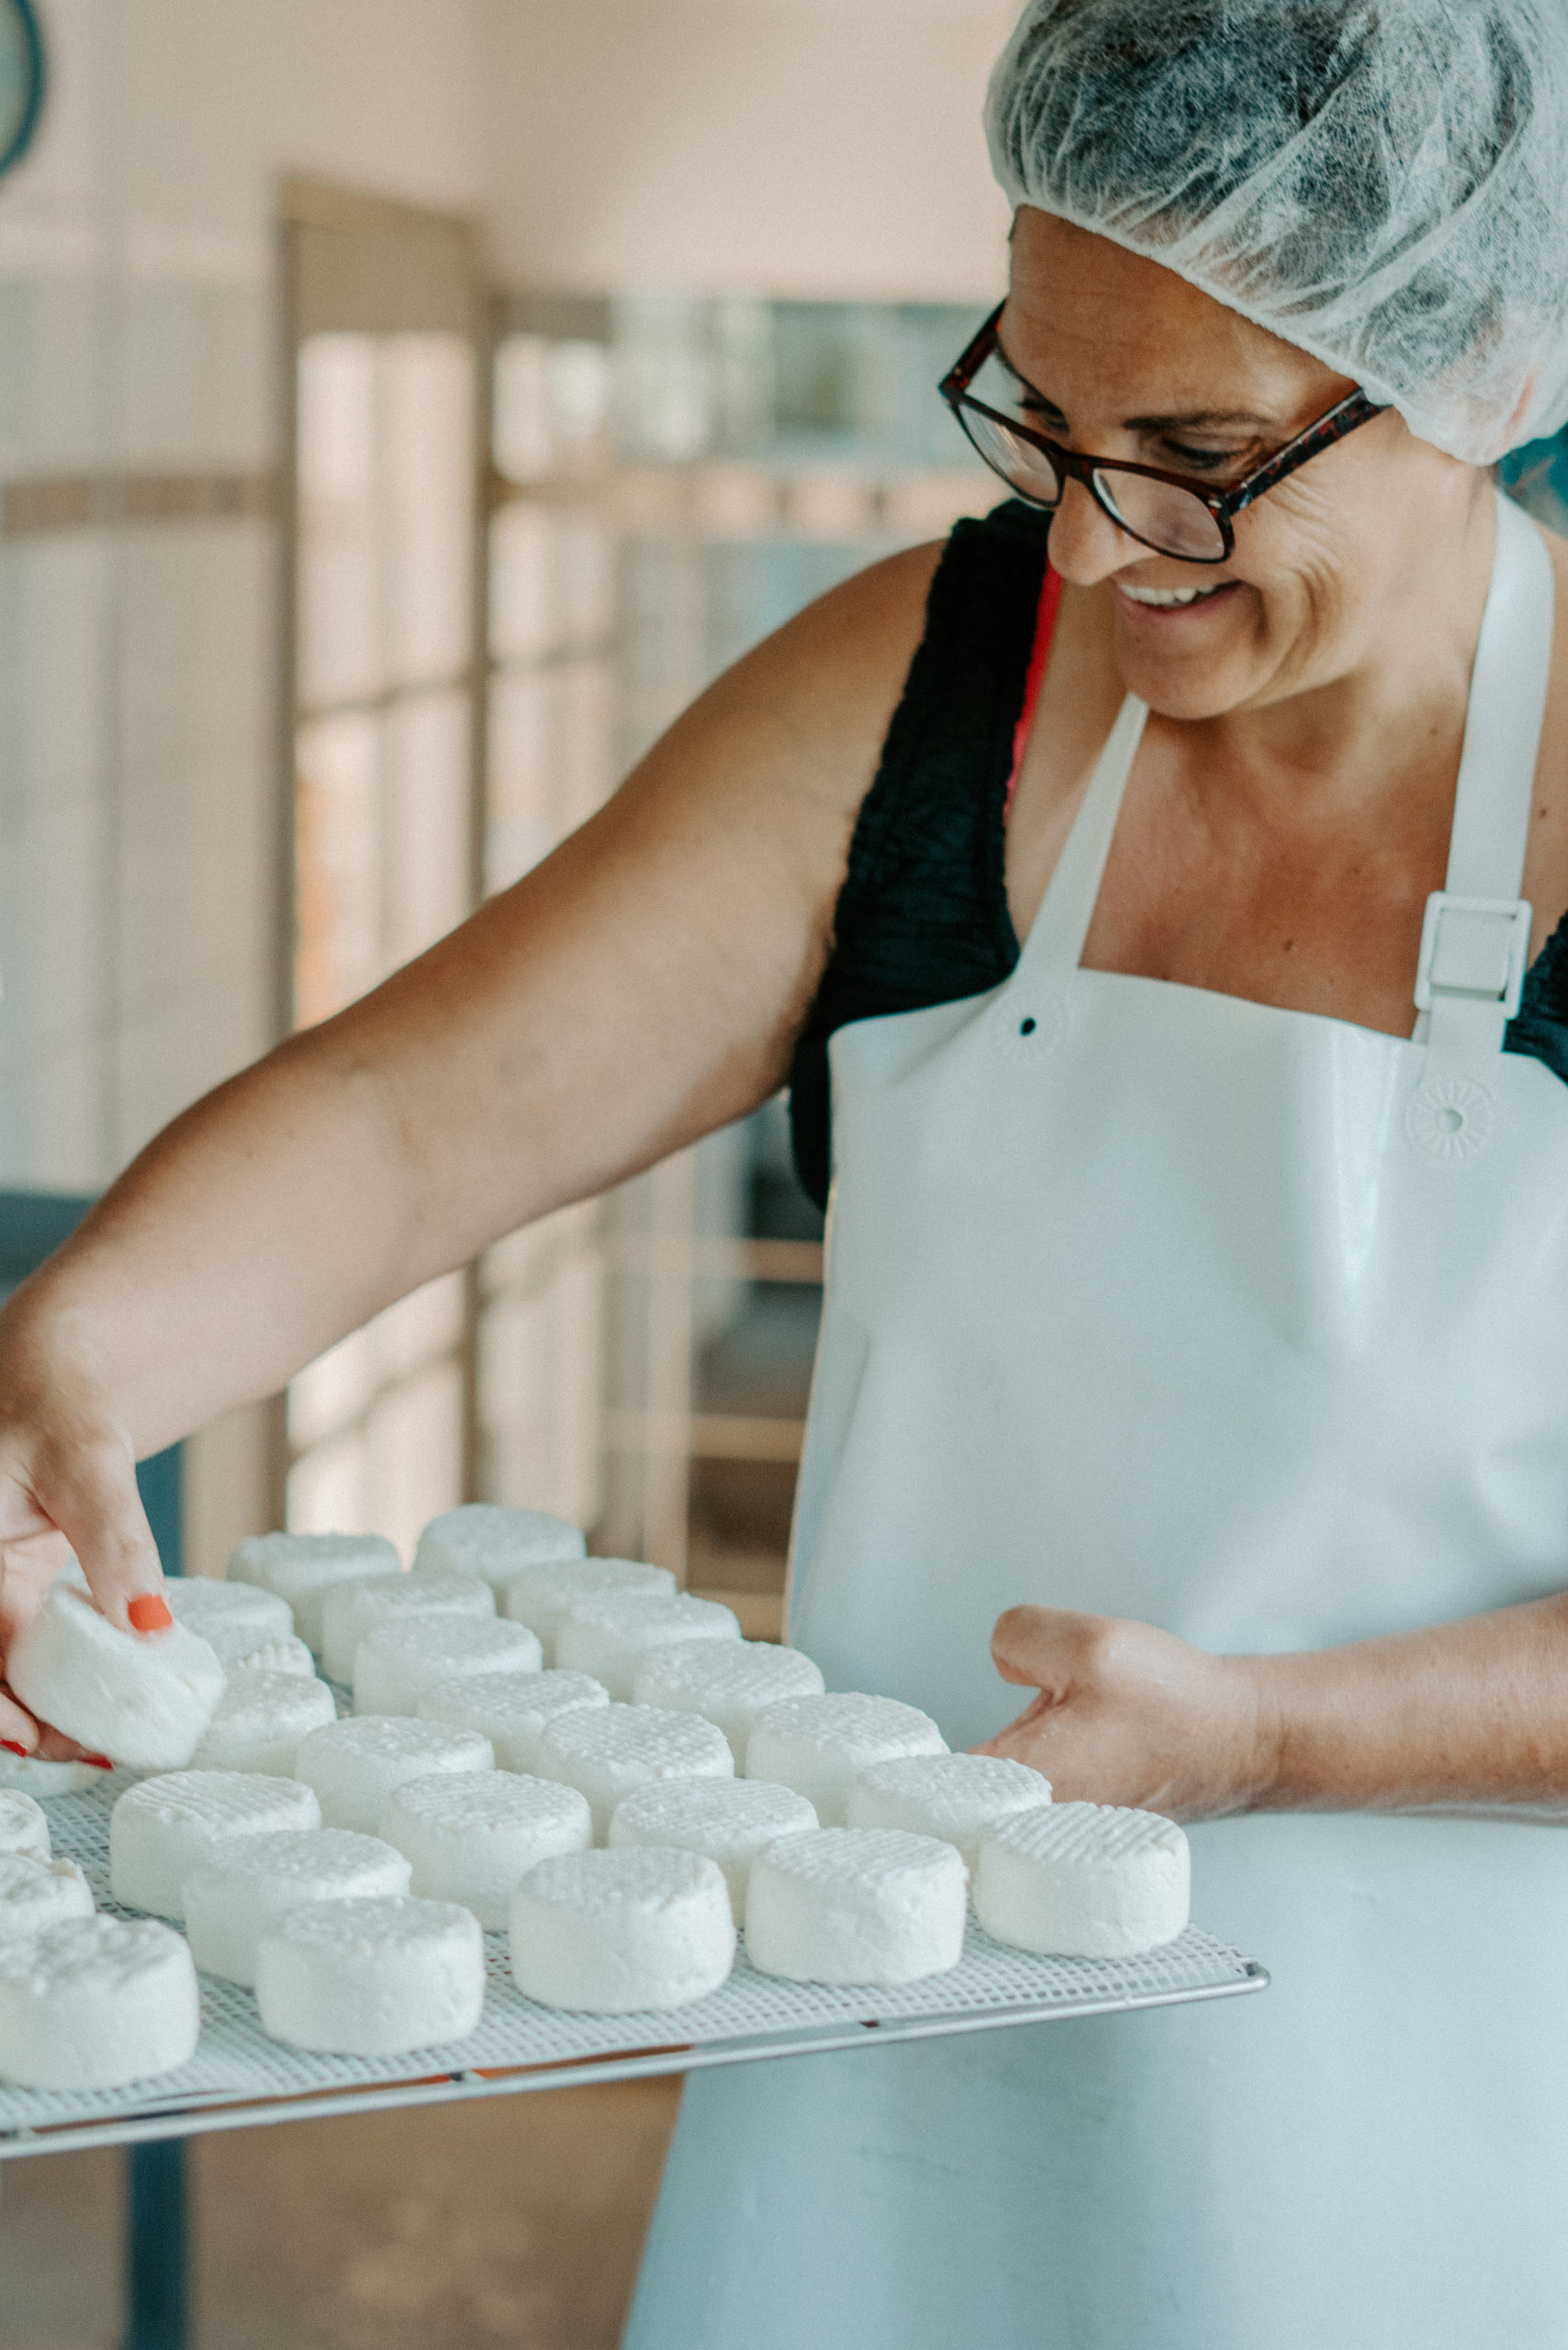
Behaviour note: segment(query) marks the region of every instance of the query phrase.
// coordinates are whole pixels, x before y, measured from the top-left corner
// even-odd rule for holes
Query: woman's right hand
[[[93,1371],[37,1332],[22,1315],[0,1315],[0,1677],[12,1643],[40,1606],[51,1582],[74,1556],[80,1561],[99,1611],[124,1629],[153,1630],[169,1622],[161,1564],[137,1486],[133,1449]],[[28,1713],[6,1685],[0,1685],[0,1743],[12,1751],[53,1760],[77,1759],[84,1750]]]

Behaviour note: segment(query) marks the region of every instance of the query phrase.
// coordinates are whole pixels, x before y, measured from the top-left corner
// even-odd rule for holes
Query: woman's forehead
[[[1072,402],[1128,416],[1217,414],[1282,419],[1315,404],[1325,407],[1351,387],[1350,379],[1237,313],[1167,269],[1103,238],[1025,206],[1015,218],[1009,297],[1000,332],[1009,362],[1034,387],[1070,415]]]

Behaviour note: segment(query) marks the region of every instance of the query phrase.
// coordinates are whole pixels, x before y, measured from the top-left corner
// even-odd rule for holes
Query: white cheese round
[[[274,1532],[241,1540],[231,1554],[227,1570],[229,1580],[259,1585],[285,1599],[293,1611],[295,1630],[319,1656],[323,1639],[323,1610],[327,1593],[339,1584],[401,1572],[401,1562],[393,1543],[378,1536]]]
[[[146,1779],[118,1798],[110,1816],[110,1890],[117,1902],[175,1920],[183,1919],[182,1883],[197,1863],[227,1848],[232,1840],[273,1831],[310,1830],[321,1826],[320,1809],[312,1789],[295,1781],[267,1775],[189,1771]]]
[[[436,1773],[481,1771],[494,1768],[494,1753],[488,1740],[476,1732],[404,1718],[365,1716],[325,1725],[302,1740],[296,1760],[296,1777],[316,1792],[326,1825],[374,1835],[389,1796],[404,1781]]]
[[[184,1879],[183,1897],[187,1934],[197,1967],[250,1988],[254,1983],[256,1952],[262,1935],[291,1909],[310,1902],[403,1895],[409,1890],[410,1870],[407,1857],[375,1837],[325,1829],[247,1837],[197,1863]]]
[[[719,1989],[732,1969],[736,1936],[723,1873],[713,1861],[690,1852],[650,1848],[586,1852],[542,1863],[521,1881],[511,1900],[510,1943],[513,1978],[524,1997],[556,2009],[611,2013],[677,2008]]]
[[[418,1718],[477,1730],[492,1741],[498,1768],[514,1773],[536,1774],[543,1732],[556,1715],[582,1707],[602,1707],[609,1703],[608,1691],[587,1675],[546,1669],[535,1673],[487,1673],[444,1681],[427,1690],[419,1702]]]
[[[164,1585],[164,1595],[174,1618],[209,1641],[222,1660],[242,1649],[289,1637],[294,1633],[293,1613],[286,1600],[256,1584],[197,1575],[170,1577]]]
[[[754,1863],[748,1893],[746,1946],[751,1964],[760,1972],[796,1981],[897,1985],[946,1971],[962,1960],[966,1930],[968,1872],[956,1848],[939,1840],[895,1832],[832,1829],[778,1840]]]
[[[981,1838],[1006,1817],[1051,1803],[1051,1785],[1037,1773],[1011,1760],[967,1753],[905,1756],[867,1766],[848,1790],[846,1823],[852,1828],[893,1830],[938,1838],[954,1845],[971,1867]]]
[[[351,1684],[358,1644],[370,1631],[392,1622],[441,1616],[477,1618],[493,1617],[496,1612],[495,1595],[489,1584],[475,1575],[417,1572],[375,1579],[341,1587],[328,1595],[324,1606],[323,1669],[331,1679]]]
[[[23,1792],[0,1790],[0,1852],[21,1852],[47,1861],[51,1853],[50,1833],[47,1816],[38,1802]]]
[[[639,1785],[668,1779],[734,1776],[734,1760],[723,1734],[700,1717],[612,1703],[605,1707],[575,1708],[554,1718],[540,1741],[539,1775],[576,1786],[592,1806],[595,1840],[602,1844],[614,1808]]]
[[[468,1504],[438,1515],[420,1532],[414,1557],[414,1572],[452,1572],[479,1576],[499,1591],[518,1571],[533,1565],[582,1558],[587,1546],[581,1528],[548,1513],[487,1504]]]
[[[106,1775],[101,1767],[79,1762],[55,1762],[0,1753],[0,1789],[20,1791],[39,1801],[96,1786]]]
[[[624,1798],[612,1814],[608,1833],[609,1846],[671,1846],[702,1854],[717,1863],[725,1877],[736,1926],[745,1927],[749,1873],[757,1855],[780,1836],[812,1831],[818,1827],[816,1813],[807,1799],[790,1789],[758,1781],[715,1778],[658,1783],[644,1786]]]
[[[66,2090],[109,2089],[166,2072],[190,2059],[200,2033],[200,2000],[196,1969],[185,1941],[168,1927],[146,1919],[129,1922],[98,1915],[53,1924],[25,1942],[0,1943],[0,2076],[28,2087]]]
[[[274,2038],[309,2050],[385,2056],[463,2039],[480,2022],[485,1993],[485,1953],[482,1932],[473,1913],[461,1906],[405,1897],[310,1904],[289,1910],[263,1935],[256,1953],[255,1988],[263,2028]]]
[[[1023,1812],[993,1828],[980,1841],[975,1868],[974,1900],[980,1924],[997,1940],[1036,1953],[1067,1956],[1116,1958],[1135,1955],[1174,1940],[1189,1923],[1190,1857],[1187,1837],[1175,1823],[1148,1811],[1074,1802]]]
[[[67,1919],[91,1916],[95,1908],[91,1890],[83,1871],[72,1861],[41,1859],[35,1854],[0,1852],[0,1940],[15,1940]]]
[[[684,1641],[647,1654],[638,1666],[631,1694],[634,1703],[699,1713],[721,1728],[730,1741],[738,1771],[744,1769],[747,1740],[758,1718],[767,1707],[793,1695],[821,1695],[824,1678],[813,1662],[797,1651],[761,1641]]]
[[[420,1897],[460,1903],[472,1910],[486,1930],[504,1930],[509,1921],[510,1897],[526,1871],[549,1857],[587,1849],[592,1841],[591,1811],[587,1799],[570,1785],[504,1772],[434,1775],[407,1783],[391,1795],[380,1820],[379,1833],[412,1863],[412,1891]]]
[[[179,1621],[150,1634],[121,1630],[98,1613],[87,1595],[68,1583],[55,1582],[39,1611],[8,1650],[6,1675],[13,1691],[33,1714],[86,1748],[131,1767],[152,1770],[178,1769],[188,1763],[223,1694],[224,1672],[210,1646]]]
[[[228,1643],[213,1640],[210,1630],[203,1634],[217,1650],[225,1671],[230,1678],[242,1672],[279,1673],[308,1680],[316,1678],[317,1662],[308,1646],[296,1636],[279,1637],[252,1646],[237,1637]]]
[[[337,1718],[332,1694],[325,1682],[291,1673],[245,1670],[234,1673],[192,1762],[196,1769],[264,1774],[291,1778],[300,1740],[311,1730]]]
[[[540,1637],[546,1664],[558,1663],[554,1645],[561,1619],[568,1607],[588,1597],[622,1593],[676,1595],[677,1585],[672,1572],[640,1561],[595,1558],[570,1561],[543,1562],[514,1572],[506,1584],[505,1612],[510,1618],[524,1623]]]
[[[946,1744],[935,1723],[916,1708],[888,1698],[854,1693],[788,1698],[766,1709],[759,1717],[746,1745],[745,1775],[790,1785],[811,1799],[824,1827],[844,1825],[850,1785],[871,1763],[911,1754],[946,1753]]]
[[[554,1662],[560,1668],[583,1672],[603,1683],[614,1701],[630,1702],[638,1669],[661,1649],[688,1642],[739,1644],[739,1621],[727,1606],[682,1593],[672,1595],[606,1594],[572,1602],[559,1620],[554,1639]]]
[[[353,1681],[355,1711],[368,1715],[413,1716],[425,1691],[440,1684],[459,1677],[508,1672],[532,1675],[542,1668],[542,1649],[537,1637],[521,1624],[446,1615],[386,1622],[368,1632],[355,1649]]]

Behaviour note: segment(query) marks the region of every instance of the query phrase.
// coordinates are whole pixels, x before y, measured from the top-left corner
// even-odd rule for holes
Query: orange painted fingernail
[[[169,1628],[173,1621],[172,1615],[164,1599],[159,1594],[140,1595],[130,1601],[128,1609],[129,1619],[133,1628],[140,1632],[150,1632]]]

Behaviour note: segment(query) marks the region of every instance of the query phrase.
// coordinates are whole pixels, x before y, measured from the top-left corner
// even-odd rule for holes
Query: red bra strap
[[[1022,708],[1014,732],[1012,766],[1004,802],[1004,822],[1011,811],[1047,666],[1060,599],[1061,577],[1047,562],[1040,592],[1034,639]]]

